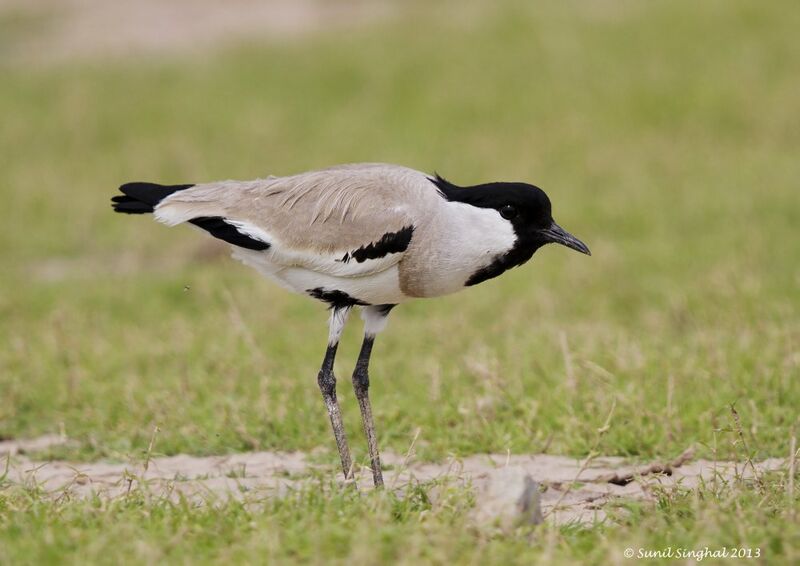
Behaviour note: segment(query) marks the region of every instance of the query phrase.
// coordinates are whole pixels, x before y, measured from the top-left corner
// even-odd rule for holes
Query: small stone
[[[480,523],[496,523],[504,529],[510,528],[524,524],[539,524],[543,522],[540,497],[539,486],[533,479],[522,467],[515,466],[492,470],[477,485],[475,519]]]

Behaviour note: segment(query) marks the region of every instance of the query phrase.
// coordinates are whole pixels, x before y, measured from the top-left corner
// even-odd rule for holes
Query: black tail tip
[[[112,206],[115,212],[131,214],[139,214],[152,213],[156,205],[168,196],[178,191],[193,187],[193,184],[175,185],[168,186],[154,183],[142,182],[132,182],[121,185],[119,189],[123,194],[112,197]]]
[[[116,212],[131,214],[140,214],[151,213],[154,211],[154,207],[146,203],[137,200],[131,197],[124,195],[118,195],[111,198],[113,210]]]

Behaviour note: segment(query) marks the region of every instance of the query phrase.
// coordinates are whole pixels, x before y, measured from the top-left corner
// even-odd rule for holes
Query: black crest
[[[530,184],[519,182],[495,182],[469,186],[458,186],[448,181],[437,173],[434,178],[430,178],[431,182],[437,186],[441,195],[448,201],[465,203],[476,207],[494,209],[501,213],[503,217],[507,217],[504,209],[513,208],[515,213],[511,219],[513,226],[542,228],[549,226],[552,221],[550,200],[544,191],[538,187]]]

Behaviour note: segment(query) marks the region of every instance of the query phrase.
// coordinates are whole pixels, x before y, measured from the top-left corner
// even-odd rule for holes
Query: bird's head
[[[432,180],[447,199],[466,203],[476,207],[494,209],[504,219],[511,224],[520,244],[529,249],[534,250],[548,243],[557,243],[591,256],[589,248],[580,240],[559,226],[553,219],[550,199],[542,189],[530,184],[518,182],[496,182],[459,188],[438,175]]]

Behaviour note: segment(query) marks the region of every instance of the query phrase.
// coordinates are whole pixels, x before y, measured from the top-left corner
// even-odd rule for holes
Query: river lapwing
[[[328,346],[317,379],[327,408],[346,480],[352,477],[353,468],[337,398],[333,365],[342,329],[352,308],[359,307],[365,324],[363,342],[352,379],[363,420],[375,486],[383,485],[381,466],[368,392],[368,367],[374,339],[385,326],[390,310],[409,299],[442,296],[484,282],[528,261],[539,248],[548,243],[558,243],[588,255],[588,247],[553,221],[549,197],[539,187],[519,182],[495,182],[471,186],[457,186],[438,175],[432,176],[409,168],[386,164],[350,164],[284,177],[168,186],[142,182],[127,183],[120,187],[121,194],[112,198],[114,211],[132,214],[154,213],[156,219],[170,226],[187,222],[232,245],[233,256],[289,290],[322,301],[330,307]]]

